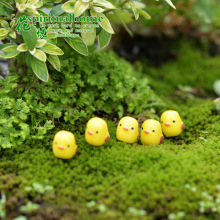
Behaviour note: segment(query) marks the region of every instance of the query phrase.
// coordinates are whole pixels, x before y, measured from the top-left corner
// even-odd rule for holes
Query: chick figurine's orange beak
[[[86,124],[85,138],[88,144],[95,146],[100,146],[106,143],[110,138],[110,137],[107,124],[106,123],[103,119],[96,117],[94,117],[88,121],[87,126]]]
[[[161,116],[160,123],[161,121],[162,130],[165,136],[168,137],[172,137],[177,136],[181,134],[185,126],[178,112],[171,110],[167,110],[169,111],[165,111]]]
[[[164,137],[162,133],[162,129],[160,123],[158,121],[151,119],[147,119],[143,124],[141,130],[141,141],[143,145],[157,145],[161,143],[164,139]]]
[[[53,146],[53,152],[56,157],[63,159],[69,159],[73,157],[76,154],[78,147],[77,147],[74,135],[71,132],[62,130],[58,132],[57,132],[55,136],[54,135]]]
[[[125,117],[124,117],[119,121],[116,132],[116,136],[119,141],[122,141],[128,143],[132,143],[136,142],[139,138],[138,123],[138,121],[134,118],[127,116]]]

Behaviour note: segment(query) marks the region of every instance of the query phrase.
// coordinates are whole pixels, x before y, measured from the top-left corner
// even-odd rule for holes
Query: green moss
[[[214,94],[213,88],[213,84],[219,77],[219,67],[220,69],[219,57],[208,57],[202,54],[198,51],[188,46],[182,47],[179,53],[179,57],[175,60],[171,62],[165,64],[159,68],[152,68],[145,65],[145,71],[150,78],[150,83],[153,87],[156,90],[157,94],[165,95],[172,94],[174,95],[174,91],[178,88],[179,85],[186,86],[190,86],[199,90],[204,89],[206,94]]]
[[[71,131],[83,131],[83,125],[92,115],[102,116],[107,114],[109,118],[118,117],[118,114],[121,118],[125,112],[138,114],[147,109],[155,109],[165,105],[154,93],[149,87],[147,78],[143,77],[139,80],[141,73],[137,71],[126,61],[120,58],[113,51],[95,53],[87,57],[80,56],[69,47],[62,61],[62,71],[59,73],[53,69],[50,73],[50,79],[48,83],[44,83],[36,78],[33,78],[33,74],[26,70],[19,74],[13,73],[4,80],[0,79],[0,119],[0,148],[18,147],[23,145],[24,141],[31,137],[37,139],[43,139],[45,134],[55,126],[59,127],[62,122],[72,125]],[[17,62],[21,64],[23,70],[23,59]]]
[[[186,125],[186,129],[180,137],[167,139],[159,146],[146,147],[137,143],[132,145],[123,143],[117,141],[115,136],[116,124],[110,121],[108,121],[111,138],[109,142],[102,147],[93,147],[87,144],[83,136],[80,132],[76,132],[76,138],[79,149],[78,153],[73,159],[66,161],[55,158],[52,153],[51,149],[52,135],[48,136],[44,141],[30,143],[22,148],[18,153],[12,155],[9,149],[4,152],[0,168],[0,172],[5,173],[14,171],[27,180],[23,186],[37,182],[52,185],[55,189],[56,200],[53,202],[63,208],[63,204],[71,209],[79,219],[142,219],[165,218],[171,213],[176,213],[181,211],[185,212],[188,219],[194,219],[199,213],[199,203],[203,198],[201,193],[205,191],[213,195],[216,195],[216,186],[220,180],[219,168],[220,164],[219,156],[220,152],[220,141],[217,135],[220,131],[219,120],[220,116],[215,114],[214,108],[211,101],[198,100],[193,104],[190,100],[186,106],[177,106],[173,105],[180,113]],[[140,210],[145,210],[148,217],[144,216],[133,216],[129,210],[130,207]],[[185,187],[186,183],[196,187],[197,191],[193,192]],[[104,204],[106,208],[105,213],[99,210],[99,204]],[[96,201],[95,205],[89,208],[86,204],[91,201]],[[198,138],[202,135],[207,141]],[[189,109],[189,105],[193,106]]]
[[[20,147],[12,149],[1,150],[0,172],[3,176],[0,180],[0,188],[6,192],[8,197],[15,195],[20,199],[23,195],[28,200],[39,203],[44,211],[44,204],[53,206],[58,219],[64,218],[106,220],[125,219],[167,219],[170,214],[176,215],[183,212],[185,215],[183,219],[218,219],[220,215],[207,208],[204,213],[199,212],[200,207],[199,202],[206,200],[203,195],[205,191],[215,199],[218,195],[217,186],[220,181],[219,167],[220,143],[219,135],[220,129],[220,114],[216,111],[212,100],[192,97],[188,99],[176,94],[164,100],[167,104],[166,108],[177,110],[180,114],[186,126],[182,134],[174,138],[166,138],[160,146],[143,146],[139,142],[131,145],[117,141],[115,133],[117,124],[107,119],[111,138],[109,142],[101,147],[94,147],[87,144],[84,138],[84,129],[86,118],[78,127],[62,120],[56,122],[56,128],[44,135],[43,139],[30,138]],[[157,92],[162,97],[173,94],[179,84],[203,88],[207,93],[212,95],[212,82],[217,78],[218,64],[216,59],[201,60],[202,56],[188,49],[185,54],[180,57],[177,63],[170,63],[159,69],[150,69],[151,81]],[[55,158],[52,152],[52,140],[55,133],[60,129],[64,129],[75,132],[76,139],[79,149],[76,155],[68,161]],[[149,88],[140,83],[140,87],[136,91],[136,95],[127,96],[125,103],[133,103],[127,109],[131,112],[142,113],[134,116],[141,122],[147,118],[152,117],[158,120],[160,115],[156,115],[155,108],[145,110],[142,101],[144,92],[149,93]],[[54,187],[54,198],[50,201],[48,195],[32,195],[24,189],[34,183],[39,183],[43,185],[50,185]],[[8,188],[3,184],[8,177],[8,173],[17,174],[11,184],[7,184]],[[210,76],[210,71],[204,71],[205,67],[213,70],[213,76]],[[7,214],[14,213],[15,209],[9,209]],[[40,215],[46,220],[45,213],[41,211]],[[137,74],[137,79],[141,79],[141,75]],[[136,100],[137,107],[133,106]],[[145,77],[144,83],[148,84]],[[157,82],[159,78],[164,80]],[[159,111],[165,110],[160,107]],[[188,63],[187,59],[193,62]]]

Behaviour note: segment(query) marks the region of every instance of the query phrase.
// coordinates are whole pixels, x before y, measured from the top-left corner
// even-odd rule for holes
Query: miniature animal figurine
[[[103,145],[110,139],[110,135],[108,129],[107,123],[102,119],[98,117],[94,117],[89,120],[86,126],[85,134],[85,138],[88,144],[95,146],[99,146]]]
[[[54,155],[58,158],[65,159],[69,159],[73,157],[76,153],[78,148],[76,144],[75,138],[74,134],[68,131],[62,130],[58,132],[57,132],[55,136],[54,135],[53,144],[53,151]]]
[[[160,120],[162,128],[163,134],[167,137],[172,137],[177,136],[181,134],[185,126],[178,112],[173,110],[169,110],[164,112],[163,113]]]
[[[136,142],[139,138],[138,123],[138,121],[134,118],[127,116],[125,117],[124,117],[119,121],[116,132],[116,136],[118,140],[124,142],[128,143],[132,143]]]
[[[151,119],[149,119],[143,122],[141,129],[141,143],[144,145],[148,145],[148,146],[152,145],[156,145],[161,144],[164,139],[164,135],[163,137],[161,125],[158,121]]]

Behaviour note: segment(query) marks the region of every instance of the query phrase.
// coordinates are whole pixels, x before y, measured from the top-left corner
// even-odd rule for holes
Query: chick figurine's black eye
[[[163,121],[159,122],[162,123],[163,123]]]
[[[133,126],[131,129],[132,130],[134,130]]]
[[[143,126],[142,129],[143,131]]]
[[[119,125],[122,126],[122,124]]]
[[[154,132],[155,132],[155,130],[151,131]]]
[[[173,120],[173,123],[175,123],[175,120]]]
[[[68,145],[68,149],[70,146],[71,145]]]
[[[96,134],[98,134],[98,131],[96,131]]]

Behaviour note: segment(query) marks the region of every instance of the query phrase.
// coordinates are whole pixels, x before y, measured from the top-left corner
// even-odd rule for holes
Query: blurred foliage
[[[139,23],[131,27],[138,32],[144,32],[143,27],[141,23],[148,27],[154,27],[151,33],[156,33],[160,35],[163,33],[169,36],[173,37],[177,37],[181,34],[198,38],[210,37],[215,40],[219,42],[216,38],[216,34],[218,34],[217,28],[220,27],[220,7],[219,0],[174,0],[173,2],[176,7],[176,10],[173,10],[166,5],[164,1],[151,1],[147,8],[148,13],[154,18],[146,22],[145,20],[141,18]]]
[[[189,96],[197,96],[206,97],[207,94],[214,95],[213,84],[219,77],[219,71],[220,65],[219,60],[219,56],[214,57],[210,57],[205,54],[200,54],[202,53],[198,50],[187,45],[182,45],[177,59],[169,62],[165,64],[158,68],[148,67],[150,66],[143,62],[144,66],[142,71],[146,73],[150,79],[150,83],[153,87],[156,93],[165,96],[169,95],[178,96],[189,98]]]

